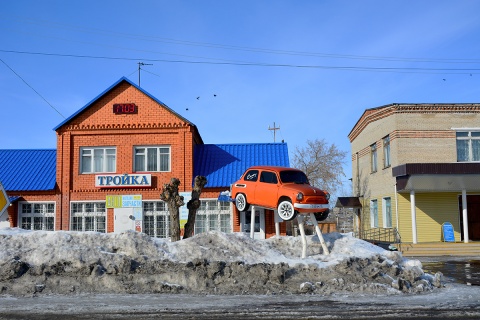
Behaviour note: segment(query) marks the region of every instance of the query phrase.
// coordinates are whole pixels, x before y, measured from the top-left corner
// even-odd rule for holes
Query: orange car
[[[240,179],[233,184],[231,195],[235,200],[236,206],[239,211],[244,211],[248,209],[249,205],[255,205],[270,209],[278,210],[278,214],[283,220],[288,221],[294,219],[298,213],[303,214],[314,213],[318,222],[326,219],[329,213],[329,206],[328,202],[330,195],[326,192],[310,185],[307,176],[300,170],[286,167],[266,166],[255,166],[247,169]]]

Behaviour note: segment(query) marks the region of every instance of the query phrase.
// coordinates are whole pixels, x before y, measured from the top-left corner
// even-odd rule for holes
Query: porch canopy
[[[335,207],[340,208],[361,208],[362,206],[359,200],[359,197],[338,197],[337,200]]]
[[[474,191],[480,191],[480,163],[407,163],[392,168],[392,175],[396,177],[397,187],[397,192],[408,192],[412,191],[419,192],[430,192],[434,191],[441,192],[453,192],[461,190]]]

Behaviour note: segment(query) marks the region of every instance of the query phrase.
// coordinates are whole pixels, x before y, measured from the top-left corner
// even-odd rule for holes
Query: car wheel
[[[280,217],[281,218],[285,221],[289,221],[294,219],[295,218],[297,214],[292,203],[288,200],[286,200],[279,203],[278,208],[278,213]]]
[[[314,213],[315,218],[317,221],[318,222],[323,221],[327,218],[329,214],[329,210],[327,208],[327,210],[322,212],[318,212]]]
[[[247,202],[245,195],[241,193],[240,193],[236,195],[235,200],[236,200],[235,202],[237,209],[241,212],[245,211],[248,209],[249,205]]]

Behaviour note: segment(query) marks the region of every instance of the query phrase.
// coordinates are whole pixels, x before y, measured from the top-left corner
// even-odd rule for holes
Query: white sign
[[[109,174],[105,175],[95,175],[95,187],[104,188],[123,188],[127,187],[130,188],[147,187],[151,187],[151,174]]]

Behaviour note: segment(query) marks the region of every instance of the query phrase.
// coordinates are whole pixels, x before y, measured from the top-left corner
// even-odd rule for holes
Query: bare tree
[[[342,180],[345,176],[343,169],[344,162],[347,152],[339,150],[335,144],[330,145],[323,139],[317,139],[313,140],[307,140],[307,146],[303,148],[296,148],[292,161],[293,167],[300,169],[305,172],[309,180],[312,185],[325,190],[332,194],[336,194],[342,185]]]
[[[160,195],[160,199],[166,202],[167,204],[171,220],[170,227],[170,231],[171,241],[180,241],[180,225],[179,208],[184,205],[184,197],[179,195],[179,190],[180,180],[177,178],[171,178],[170,183],[163,185],[162,191]]]
[[[184,227],[184,234],[183,239],[189,238],[189,237],[193,236],[194,232],[194,228],[196,216],[197,211],[200,206],[200,196],[204,186],[206,185],[207,181],[206,177],[202,176],[196,176],[194,182],[194,187],[191,194],[191,200],[187,202],[187,207],[189,211],[188,215],[188,219]]]

